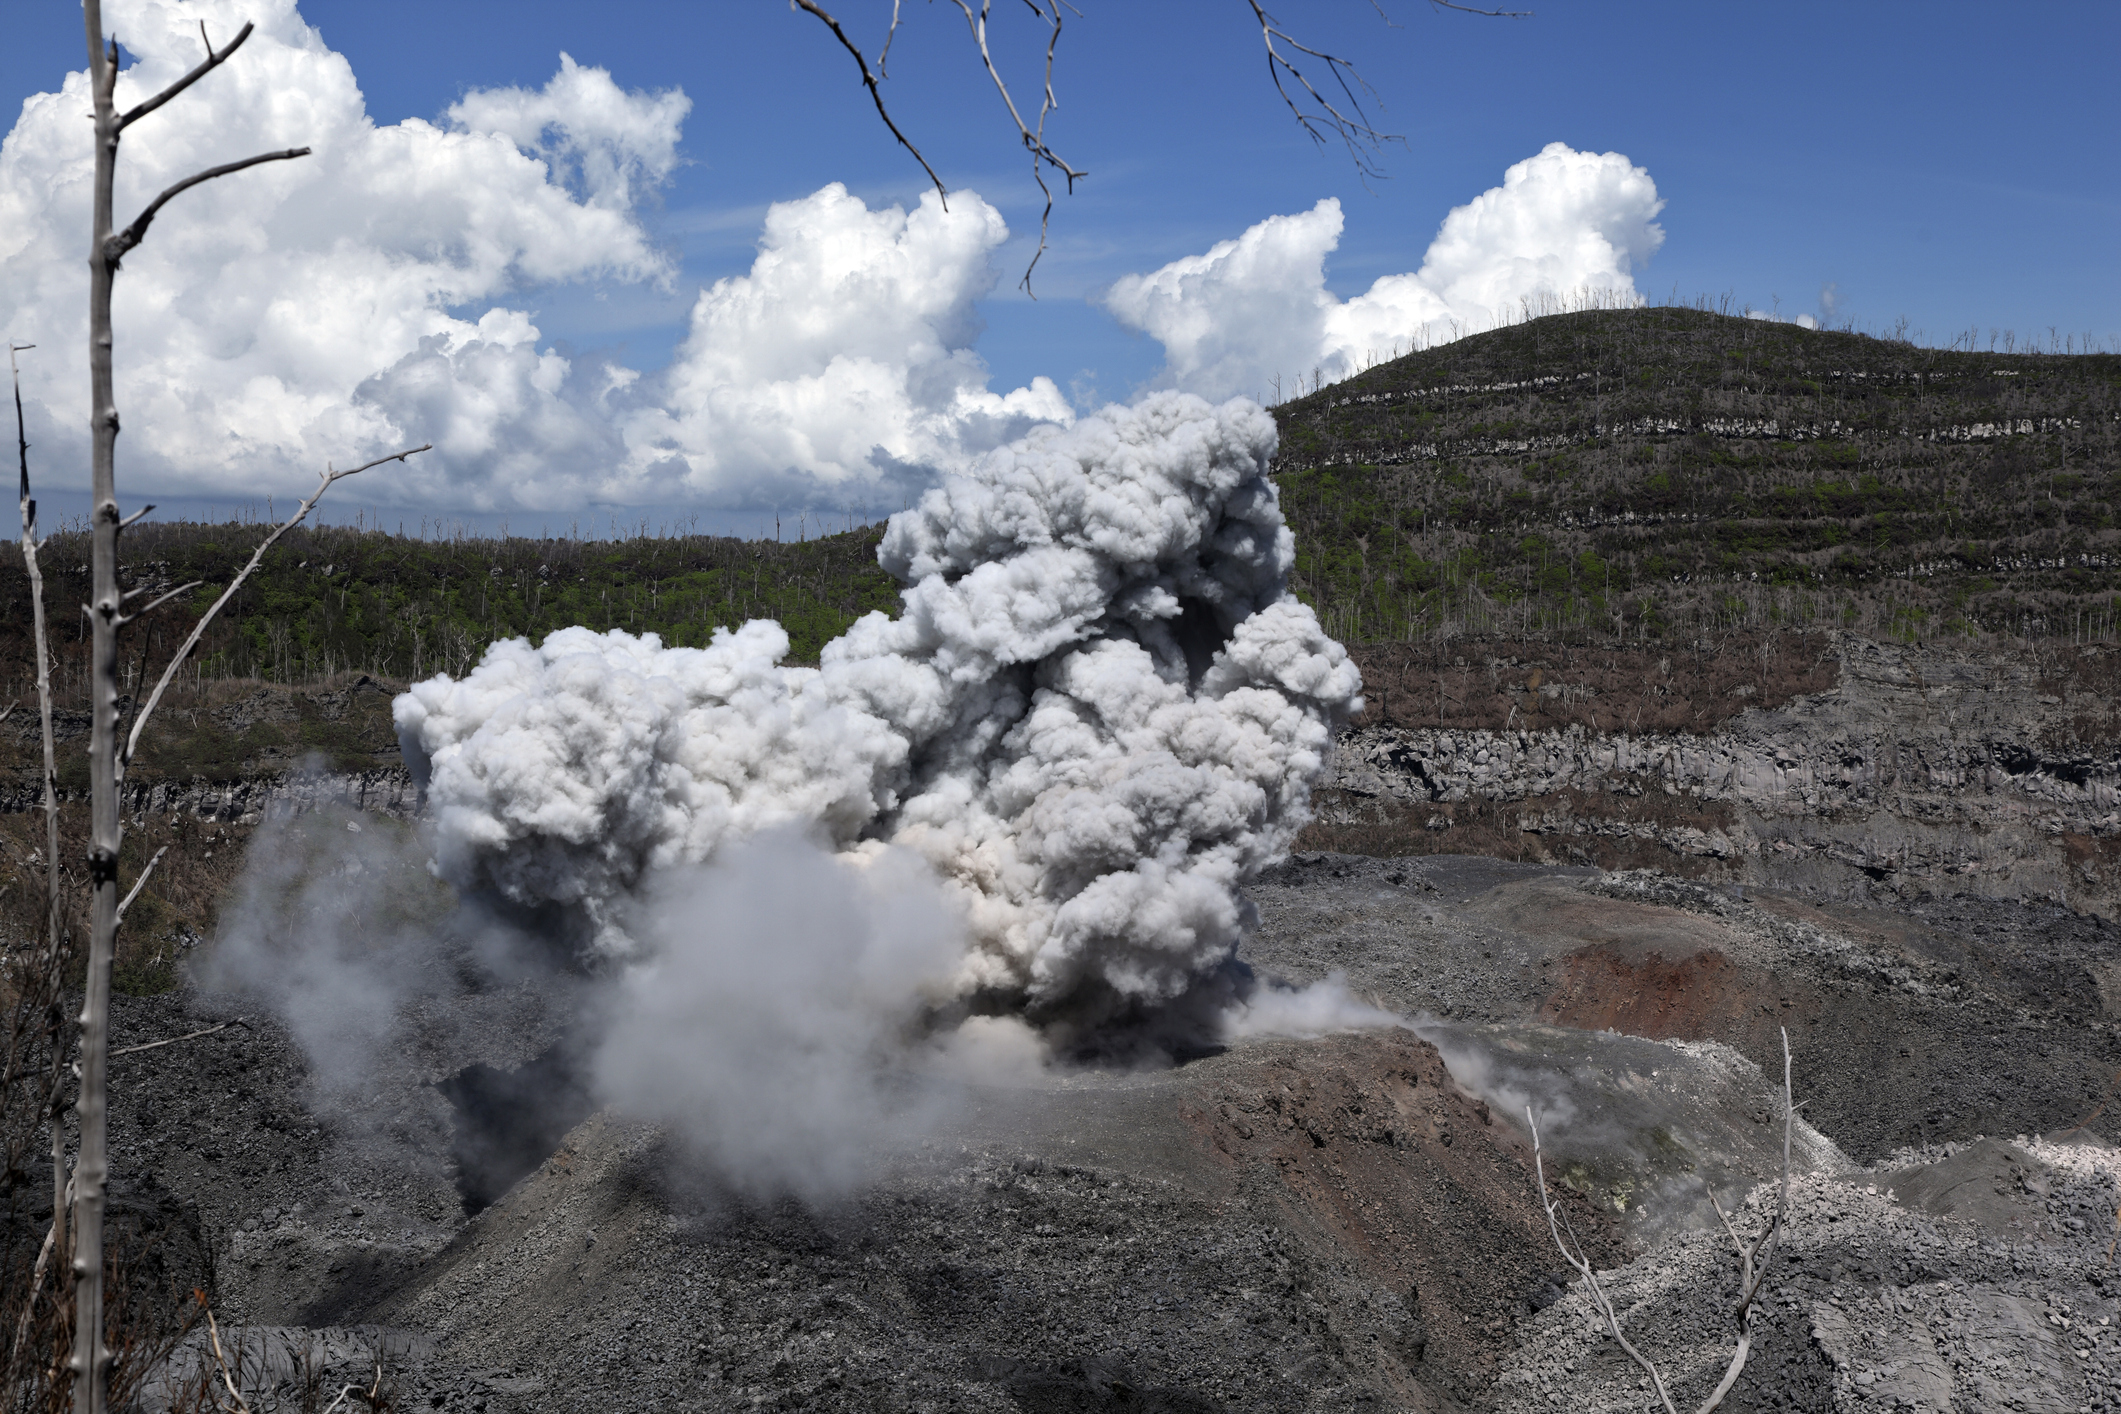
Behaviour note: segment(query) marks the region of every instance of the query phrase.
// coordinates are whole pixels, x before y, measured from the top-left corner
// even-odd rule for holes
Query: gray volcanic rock
[[[676,1140],[614,1113],[591,1115],[469,1216],[461,1160],[490,1116],[464,1106],[466,1074],[530,1076],[553,1055],[563,999],[442,957],[415,992],[371,1084],[326,1092],[290,1040],[267,1020],[116,1062],[113,1124],[119,1162],[195,1208],[213,1241],[218,1310],[241,1338],[320,1351],[341,1374],[384,1346],[401,1409],[561,1410],[625,1402],[680,1409],[1299,1410],[1640,1407],[1643,1392],[1589,1314],[1540,1217],[1520,1106],[1539,1112],[1551,1183],[1641,1341],[1697,1400],[1729,1353],[1729,1245],[1704,1202],[1708,1187],[1756,1227],[1779,1156],[1780,1030],[1792,1032],[1797,1093],[1818,1133],[1800,1128],[1791,1235],[1734,1409],[1874,1408],[1885,1395],[1959,1409],[2073,1407],[2107,1397],[2106,1327],[2116,1155],[2088,1128],[2120,1058],[2100,981],[2121,957],[2121,929],[2050,905],[1967,897],[1896,908],[1830,905],[1670,878],[1437,856],[1415,861],[1306,854],[1260,880],[1246,958],[1270,986],[1332,975],[1416,1024],[1302,1040],[1252,1039],[1170,1070],[1068,1070],[972,1085],[863,1192],[813,1211],[714,1187]],[[203,1003],[183,992],[120,1004],[120,1044],[192,1030]]]
[[[1606,836],[1650,838],[1719,877],[1836,897],[1913,897],[1933,890],[2052,900],[2111,915],[2121,896],[2106,844],[2121,835],[2121,743],[2078,740],[2078,723],[2104,719],[2110,703],[2043,694],[2033,668],[2021,662],[1842,638],[1840,686],[1772,710],[1747,709],[1706,735],[1631,734],[1619,713],[1608,730],[1439,731],[1406,725],[1361,726],[1343,736],[1324,806],[1327,817],[1345,822],[1435,806],[1430,826],[1449,829],[1453,805],[1474,800],[1516,803],[1518,828],[1564,859],[1572,845]],[[1649,792],[1729,807],[1721,826],[1669,822],[1627,806]],[[1581,796],[1610,798],[1610,808],[1588,810]]]

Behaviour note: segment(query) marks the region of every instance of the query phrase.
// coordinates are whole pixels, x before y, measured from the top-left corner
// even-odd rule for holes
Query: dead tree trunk
[[[125,518],[116,501],[114,455],[119,423],[113,392],[112,286],[123,256],[141,241],[164,204],[192,186],[260,164],[308,155],[308,148],[270,152],[207,169],[167,188],[123,230],[114,230],[113,191],[119,140],[125,127],[150,114],[228,59],[252,33],[249,24],[218,51],[207,36],[205,60],[162,91],[120,114],[116,105],[117,45],[103,37],[99,0],[84,0],[95,136],[90,298],[91,433],[92,437],[91,581],[91,837],[87,860],[92,898],[90,941],[79,1026],[77,1114],[78,1146],[73,1182],[74,1347],[71,1362],[75,1414],[104,1414],[111,1353],[104,1339],[104,1209],[108,1170],[107,1129],[108,1002],[117,931],[126,907],[118,892],[118,865],[123,836],[120,797],[125,770],[155,705],[212,618],[285,531],[302,520],[333,481],[366,469],[326,470],[315,493],[268,538],[174,656],[124,742],[120,742],[118,633],[127,623],[197,586],[183,585],[128,615],[119,579],[118,547],[123,530],[153,506]],[[151,860],[134,884],[136,894],[156,862]],[[425,446],[367,463],[402,459]]]
[[[73,1264],[75,1291],[74,1403],[77,1414],[103,1414],[110,1353],[103,1339],[103,1225],[107,1168],[106,1071],[108,1042],[108,997],[115,946],[119,849],[122,843],[116,777],[118,584],[117,550],[121,519],[115,494],[114,453],[119,424],[113,393],[111,302],[116,263],[111,251],[115,167],[121,128],[115,105],[116,44],[105,47],[98,0],[84,0],[94,110],[94,175],[90,278],[90,343],[92,470],[91,666],[91,836],[88,863],[93,915],[79,1041]]]

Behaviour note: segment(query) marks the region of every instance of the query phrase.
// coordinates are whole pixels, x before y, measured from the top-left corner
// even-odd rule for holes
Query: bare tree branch
[[[888,112],[882,98],[876,75],[872,73],[864,55],[842,28],[837,20],[812,0],[791,0],[791,4],[814,15],[822,21],[856,61],[880,117],[901,145],[905,147],[921,165],[938,192],[947,211],[948,190],[927,160],[898,127]],[[895,6],[893,24],[895,31],[897,20],[897,12]]]
[[[1455,3],[1451,0],[1428,0],[1433,8],[1487,17],[1510,18],[1529,18],[1535,13],[1528,10],[1511,10],[1489,9]],[[1384,16],[1382,5],[1373,0],[1380,16]],[[1386,16],[1387,24],[1392,22]]]
[[[1660,1402],[1668,1414],[1678,1414],[1657,1368],[1628,1341],[1620,1326],[1619,1318],[1594,1268],[1561,1208],[1560,1200],[1550,1198],[1544,1181],[1542,1149],[1531,1107],[1527,1105],[1526,1112],[1533,1140],[1533,1150],[1541,1203],[1548,1220],[1553,1241],[1570,1266],[1581,1276],[1613,1339],[1650,1380]],[[1563,1239],[1562,1226],[1568,1226],[1568,1235],[1575,1245]]]
[[[1361,93],[1378,102],[1375,90],[1361,77],[1351,61],[1308,46],[1281,29],[1259,0],[1246,0],[1260,26],[1272,83],[1304,132],[1323,148],[1328,130],[1341,140],[1364,180],[1384,175],[1375,157],[1385,143],[1404,143],[1403,135],[1383,132],[1375,127],[1364,110]],[[1319,91],[1279,46],[1318,59],[1326,68],[1332,87],[1338,87],[1347,112]],[[1284,75],[1307,95],[1318,111],[1307,111],[1285,83]]]
[[[239,1017],[216,1025],[166,1039],[113,1049],[108,1053],[111,1058],[142,1052],[208,1036],[235,1027],[250,1028],[247,1018]],[[25,1080],[28,1076],[16,1076],[15,1081]]]
[[[1740,1236],[1711,1186],[1707,1196],[1736,1250],[1740,1264],[1740,1298],[1732,1314],[1738,1328],[1735,1351],[1720,1381],[1698,1408],[1695,1414],[1713,1414],[1734,1386],[1748,1360],[1753,1333],[1754,1301],[1786,1228],[1795,1108],[1792,1085],[1792,1059],[1786,1027],[1783,1031],[1785,1126],[1781,1173],[1776,1209],[1767,1229],[1749,1245]],[[1542,1147],[1532,1110],[1526,1107],[1540,1198],[1557,1249],[1584,1280],[1595,1306],[1604,1318],[1609,1334],[1649,1379],[1667,1414],[1678,1414],[1659,1370],[1624,1335],[1615,1309],[1557,1199],[1550,1198],[1544,1180]],[[1563,1228],[1567,1228],[1569,1241],[1564,1241]]]
[[[120,903],[117,910],[117,921],[121,924],[126,913],[141,891],[154,869],[168,852],[170,846],[164,844],[152,857],[137,877],[133,886]]]
[[[124,616],[122,622],[128,624],[152,612],[164,604],[179,597],[204,583],[203,581],[194,581],[165,592],[140,609]]]
[[[901,10],[901,0],[893,0],[892,15],[885,42],[880,51],[877,72],[879,79],[888,79],[888,53],[900,24]]]
[[[969,0],[954,0],[966,18],[986,70],[998,90],[1031,158],[1034,178],[1045,197],[1039,245],[1020,287],[1030,294],[1031,272],[1044,251],[1054,197],[1043,176],[1044,167],[1050,166],[1064,175],[1068,192],[1072,195],[1074,182],[1088,173],[1073,168],[1053,151],[1042,136],[1046,118],[1057,105],[1051,81],[1054,52],[1060,36],[1062,21],[1058,0],[1026,0],[1028,7],[1050,25],[1044,76],[1044,96],[1036,129],[1026,124],[992,58],[987,36],[987,21],[993,0],[982,0],[976,14]]]
[[[250,1408],[240,1393],[230,1368],[219,1337],[217,1324],[210,1307],[202,1294],[196,1293],[209,1323],[211,1346],[225,1385],[233,1402],[236,1414],[250,1414]]]
[[[207,41],[207,58],[196,67],[154,96],[132,108],[115,121],[119,131],[162,106],[229,58],[252,34],[254,26],[246,22],[235,38],[223,49],[217,52]],[[202,40],[206,34],[203,20],[201,26]]]
[[[239,1017],[216,1025],[162,1040],[115,1049],[110,1054],[114,1057],[137,1053],[208,1036],[233,1027],[250,1028],[246,1018]]]
[[[115,266],[125,254],[141,242],[149,226],[163,205],[185,190],[213,179],[268,162],[287,160],[309,155],[312,149],[304,147],[266,153],[208,169],[176,183],[163,192],[126,228],[105,241],[104,252],[106,261]]]
[[[59,814],[56,780],[56,754],[51,683],[51,663],[36,525],[36,501],[32,498],[17,354],[35,346],[10,344],[10,366],[18,427],[19,509],[22,524],[21,543],[31,592],[43,761],[42,801],[45,818],[45,949],[35,976],[43,1013],[46,1050],[46,1083],[42,1107],[49,1119],[54,1210],[46,1253],[67,1247],[70,1208],[62,1117],[67,1072],[62,1041],[65,1030],[62,975],[68,952],[60,921]],[[23,1326],[10,1350],[6,1375],[12,1379],[31,1312],[46,1269],[42,1253],[24,1307]],[[8,1089],[32,1073],[26,1068],[8,1075]],[[17,1004],[25,1004],[31,994],[25,986]],[[10,1045],[9,1071],[17,1057]],[[28,1023],[29,1012],[19,1013],[20,1023]]]
[[[205,611],[174,655],[135,719],[118,764],[121,778],[137,749],[139,739],[161,697],[212,621],[251,575],[280,537],[303,521],[333,483],[391,461],[400,461],[431,449],[431,443],[400,451],[347,470],[326,469],[316,490],[299,505],[295,513],[265,538],[213,605]]]

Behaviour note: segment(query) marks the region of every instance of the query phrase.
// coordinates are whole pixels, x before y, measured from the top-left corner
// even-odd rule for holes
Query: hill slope
[[[2111,636],[2121,574],[2121,357],[1956,352],[1684,309],[1656,308],[1549,316],[1396,360],[1276,409],[1284,434],[1278,481],[1299,548],[1298,587],[1344,641],[1367,642],[1453,634],[1692,639],[1701,631],[1776,624],[1844,626],[1869,635],[1927,639],[1944,635]]]

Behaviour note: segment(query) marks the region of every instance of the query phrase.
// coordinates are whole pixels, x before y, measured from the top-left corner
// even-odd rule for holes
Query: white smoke
[[[265,1003],[302,1039],[319,1089],[329,1098],[351,1090],[371,1074],[385,1049],[403,1044],[396,1028],[405,1003],[431,984],[435,927],[451,908],[445,890],[417,866],[425,851],[400,828],[371,819],[365,824],[350,811],[334,804],[304,817],[268,820],[246,855],[245,870],[223,915],[215,944],[198,970],[198,982],[209,992]]]
[[[1326,199],[1305,214],[1272,217],[1211,250],[1114,283],[1105,305],[1122,323],[1150,334],[1166,346],[1162,383],[1213,397],[1264,392],[1276,377],[1340,379],[1400,351],[1433,345],[1554,308],[1638,304],[1632,273],[1660,247],[1664,232],[1653,220],[1663,205],[1649,174],[1620,154],[1579,152],[1557,142],[1506,170],[1503,183],[1448,213],[1416,272],[1382,277],[1364,294],[1342,302],[1325,287],[1324,260],[1338,245],[1344,222],[1338,200]]]
[[[1260,988],[1231,1008],[1224,1017],[1223,1034],[1231,1040],[1268,1037],[1310,1039],[1340,1031],[1376,1027],[1412,1027],[1408,1018],[1355,995],[1348,987],[1345,974],[1337,970],[1303,988],[1269,985]]]
[[[538,644],[500,642],[462,682],[440,677],[414,686],[395,708],[405,754],[426,781],[442,874],[459,887],[581,920],[593,956],[654,957],[657,939],[630,922],[633,893],[656,872],[713,859],[725,846],[774,827],[805,827],[833,851],[899,847],[928,862],[964,924],[948,990],[981,1010],[1019,1009],[1048,1025],[1093,1026],[1199,998],[1227,968],[1246,915],[1238,886],[1278,858],[1301,823],[1338,723],[1359,705],[1360,674],[1286,586],[1294,548],[1266,473],[1275,424],[1258,406],[1165,394],[1008,444],[891,521],[879,558],[904,585],[901,616],[869,615],[824,649],[818,669],[784,667],[787,636],[771,622],[718,632],[707,649],[665,649],[654,637],[567,629]]]
[[[627,905],[628,922],[644,953],[604,998],[608,1016],[589,1064],[594,1093],[631,1114],[668,1124],[727,1182],[744,1189],[820,1200],[852,1189],[893,1145],[922,1129],[940,1092],[926,1072],[924,1048],[909,1043],[924,1010],[947,998],[961,944],[958,924],[926,866],[901,850],[829,856],[792,831],[773,831],[728,845],[711,864],[654,875]]]

